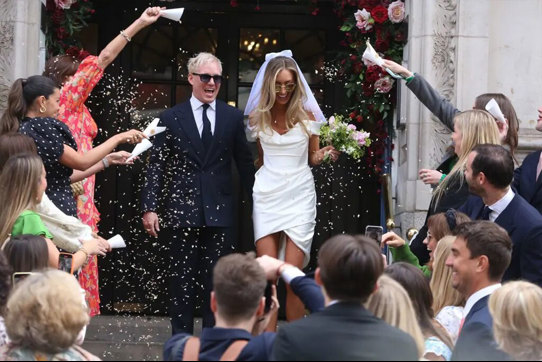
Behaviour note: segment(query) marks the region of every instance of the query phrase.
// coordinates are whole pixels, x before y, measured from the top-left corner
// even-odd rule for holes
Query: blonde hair
[[[6,163],[0,175],[0,209],[0,246],[8,238],[17,219],[23,211],[30,209],[34,209],[37,203],[38,195],[38,189],[41,179],[43,168],[43,164],[40,156],[29,154],[22,154],[20,155],[12,156]]]
[[[193,57],[189,59],[187,66],[189,73],[198,73],[200,68],[204,65],[211,63],[215,63],[219,65],[220,73],[222,73],[222,62],[214,55],[210,53],[202,52]]]
[[[292,58],[280,56],[273,59],[269,62],[264,74],[261,96],[257,108],[250,114],[250,124],[258,130],[264,132],[272,129],[272,119],[271,110],[275,104],[276,98],[275,86],[277,77],[281,71],[288,70],[294,75],[296,86],[292,93],[286,112],[286,125],[288,129],[293,128],[299,121],[308,135],[309,134],[307,129],[301,121],[311,119],[309,113],[305,110],[303,105],[307,96],[301,80],[296,62]]]
[[[465,181],[464,172],[470,152],[478,145],[485,144],[490,144],[501,145],[501,141],[497,125],[493,116],[486,111],[474,109],[458,113],[454,119],[454,124],[462,131],[461,151],[458,157],[458,161],[448,175],[435,190],[436,201],[435,208],[436,209],[441,198],[452,185],[456,183],[462,186]]]
[[[446,266],[446,261],[451,253],[451,249],[456,237],[454,236],[444,236],[438,243],[434,253],[433,269],[430,282],[430,286],[433,296],[433,304],[432,308],[436,316],[445,306],[464,306],[465,302],[465,297],[455,289],[452,287],[452,269]]]
[[[7,332],[13,344],[18,347],[49,353],[58,353],[71,347],[75,342],[80,332],[89,322],[89,315],[84,302],[82,291],[76,279],[70,274],[53,269],[31,275],[21,282],[15,289],[7,304],[5,323]]]
[[[489,308],[490,312],[493,317],[493,327],[495,339],[501,349],[507,353],[515,360],[542,360],[542,288],[529,282],[521,281],[508,282],[501,288],[494,292],[489,299]]]
[[[424,353],[425,349],[424,340],[424,336],[418,322],[417,316],[412,303],[407,292],[397,281],[386,275],[382,275],[377,281],[378,290],[370,296],[364,306],[377,317],[383,320],[387,323],[399,329],[412,336],[417,346],[420,358]]]

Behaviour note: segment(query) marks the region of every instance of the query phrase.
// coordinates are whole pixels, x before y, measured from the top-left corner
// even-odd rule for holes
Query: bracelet
[[[87,258],[89,257],[89,253],[84,246],[81,246],[78,251],[83,252],[85,254]]]
[[[439,182],[445,181],[443,180],[448,176],[445,174],[444,173],[441,177],[440,181]]]
[[[120,36],[121,35],[125,38],[127,42],[131,42],[131,38],[126,34],[124,30],[121,30],[120,32]]]
[[[415,77],[414,73],[412,76],[408,77],[405,79],[406,83],[409,83],[412,79],[416,78]]]
[[[104,168],[108,168],[109,166],[109,160],[108,162],[107,157],[104,157],[102,160],[102,162],[104,166]]]

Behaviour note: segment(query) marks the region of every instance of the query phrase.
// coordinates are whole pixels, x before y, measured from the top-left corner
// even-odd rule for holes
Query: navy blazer
[[[161,214],[164,227],[180,228],[209,226],[214,227],[232,227],[235,214],[233,208],[232,159],[235,160],[243,185],[251,198],[255,172],[252,155],[247,143],[242,112],[217,99],[216,106],[216,122],[214,135],[210,149],[206,152],[197,127],[190,102],[185,102],[163,112],[160,117],[160,126],[164,126],[168,129],[156,137],[151,154],[142,196],[142,212],[152,211],[157,212],[162,205],[165,209]]]
[[[396,360],[418,360],[418,351],[413,338],[404,332],[386,323],[373,315],[359,303],[340,302],[326,308],[319,312],[281,327],[277,334],[273,348],[272,359],[279,361],[285,360],[298,361],[317,360],[321,361],[362,360],[379,360],[383,361]]]
[[[517,193],[513,200],[494,222],[504,228],[508,233],[513,243],[512,258],[511,263],[503,278],[503,281],[523,279],[542,286],[542,215],[532,206],[519,195]],[[477,196],[470,196],[465,205],[459,210],[465,213],[474,220],[480,219],[484,206],[485,206],[481,198]]]
[[[489,296],[486,296],[477,302],[466,317],[457,342],[453,351],[452,360],[456,361],[477,360],[508,360],[509,358],[505,353],[498,349],[497,343],[495,342],[493,334],[493,320],[488,307]]]
[[[541,213],[542,213],[542,178],[537,179],[537,170],[540,157],[542,151],[538,151],[530,154],[525,158],[521,166],[516,169],[514,173],[514,181],[513,186],[514,190]]]
[[[311,313],[315,313],[320,311],[325,308],[325,301],[321,287],[316,283],[314,279],[307,276],[300,277],[296,277],[291,281],[290,286],[294,294],[300,298],[306,308]]]

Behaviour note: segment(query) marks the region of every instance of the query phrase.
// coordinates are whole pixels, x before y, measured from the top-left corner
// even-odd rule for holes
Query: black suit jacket
[[[513,241],[512,261],[503,279],[504,281],[522,279],[529,281],[542,287],[542,215],[532,206],[520,196],[516,194],[513,200],[503,212],[498,217],[494,222],[506,230]],[[471,196],[460,210],[465,213],[474,220],[480,219],[484,206],[485,206],[481,198],[477,196]]]
[[[477,360],[477,361],[508,360],[509,358],[505,353],[499,350],[493,336],[493,320],[488,307],[489,296],[486,296],[477,302],[466,317],[452,356],[452,360],[456,361]]]
[[[537,174],[537,169],[540,157],[542,151],[538,151],[530,154],[525,158],[521,166],[515,170],[513,186],[517,193],[521,195],[521,196],[541,213],[542,213],[542,177],[536,180]]]
[[[412,337],[375,317],[360,305],[353,303],[338,303],[308,317],[281,327],[277,335],[273,349],[273,359],[278,360],[401,360],[418,360],[417,348]]]
[[[230,227],[234,221],[232,173],[232,159],[235,160],[243,184],[251,198],[255,171],[251,152],[248,146],[244,129],[242,112],[217,99],[216,108],[216,124],[211,148],[206,151],[198,131],[190,102],[188,101],[163,112],[160,117],[160,126],[164,126],[168,129],[156,137],[152,151],[146,177],[146,181],[142,194],[142,212],[152,211],[158,212],[160,197],[164,198],[165,209],[162,215],[164,226],[176,228],[209,226],[214,227]]]

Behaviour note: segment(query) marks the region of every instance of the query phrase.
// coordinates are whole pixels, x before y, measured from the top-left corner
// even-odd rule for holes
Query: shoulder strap
[[[220,360],[221,361],[234,361],[238,358],[242,351],[249,342],[250,341],[242,340],[238,340],[231,344],[229,348],[225,351]]]
[[[196,337],[190,337],[185,344],[184,350],[183,353],[183,361],[199,361],[200,343],[200,339]]]

